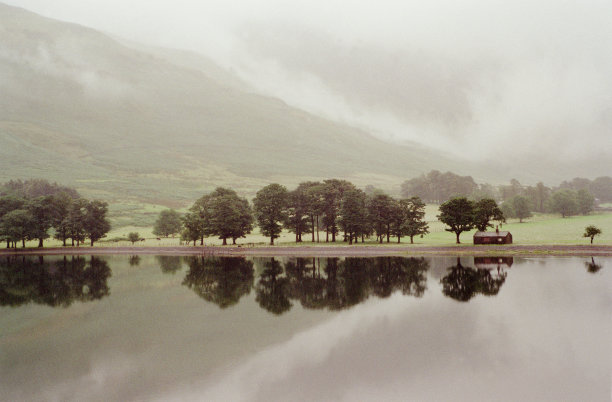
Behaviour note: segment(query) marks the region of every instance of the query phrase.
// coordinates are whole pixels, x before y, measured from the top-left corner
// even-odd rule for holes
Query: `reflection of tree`
[[[110,294],[106,280],[111,276],[111,271],[106,261],[93,256],[88,260],[82,257],[73,256],[69,259],[65,257],[52,263],[46,262],[42,256],[37,258],[17,257],[10,257],[0,262],[0,305],[16,306],[31,302],[57,307],[66,307],[72,304],[75,300],[83,302],[99,299]]]
[[[491,275],[491,271],[487,269],[477,269],[462,266],[459,258],[457,258],[457,264],[448,268],[449,273],[440,280],[443,286],[443,293],[447,296],[459,301],[468,301],[478,293],[488,296],[496,295],[505,281],[507,274],[506,272],[500,272],[495,276]]]
[[[128,260],[130,266],[137,266],[139,265],[141,260],[140,256],[136,255],[131,255]]]
[[[270,312],[279,315],[291,309],[292,305],[289,299],[290,287],[289,278],[282,276],[283,270],[281,263],[272,258],[271,260],[264,263],[264,269],[256,286],[256,300],[260,306]]]
[[[400,290],[406,295],[422,296],[426,288],[426,272],[429,266],[428,262],[423,258],[382,257],[377,257],[370,272],[371,282],[374,294],[380,297],[388,297],[394,292]]]
[[[591,262],[585,262],[585,265],[587,269],[587,272],[592,273],[596,273],[602,269],[604,267],[601,265],[596,263],[593,256],[592,258],[591,256]]]
[[[320,259],[295,258],[285,265],[290,284],[290,298],[298,299],[305,308],[325,308],[336,310],[350,307],[364,300],[372,293],[380,297],[387,297],[397,290],[407,295],[422,296],[426,287],[426,272],[429,266],[428,261],[423,258],[380,257],[382,258],[347,258],[343,261],[337,258],[325,258],[325,275],[320,274]]]
[[[171,273],[173,274],[180,270],[182,267],[181,257],[177,256],[164,256],[160,255],[155,257],[160,266],[162,273]]]
[[[223,308],[236,304],[243,295],[249,294],[253,285],[254,277],[253,262],[241,257],[188,257],[187,262],[190,268],[183,281],[183,284],[192,290],[202,298],[207,301],[212,302]]]

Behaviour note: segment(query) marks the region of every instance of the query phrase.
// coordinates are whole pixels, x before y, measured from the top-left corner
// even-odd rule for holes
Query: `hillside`
[[[45,18],[18,8],[0,5],[0,91],[0,182],[12,178],[43,177],[75,186],[85,194],[109,199],[130,197],[164,203],[190,199],[219,184],[230,185],[248,194],[271,180],[292,184],[304,178],[345,177],[364,184],[370,183],[384,187],[398,186],[402,179],[432,168],[445,169],[458,165],[432,151],[415,146],[395,146],[378,140],[364,132],[314,116],[288,106],[279,100],[250,93],[213,63],[198,63],[185,57],[172,64],[172,52],[149,52],[136,50],[94,30]]]

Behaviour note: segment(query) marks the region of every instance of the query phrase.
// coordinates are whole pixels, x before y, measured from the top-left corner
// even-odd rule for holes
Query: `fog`
[[[310,112],[361,127],[388,141],[414,141],[463,156],[486,159],[505,153],[519,159],[552,153],[567,160],[592,156],[606,157],[612,148],[612,24],[612,3],[608,1],[537,1],[513,2],[491,1],[381,1],[375,2],[323,1],[197,1],[193,0],[155,1],[10,0],[6,2],[50,17],[75,22],[146,44],[191,50],[207,55],[223,67],[230,69],[262,93],[273,95]]]

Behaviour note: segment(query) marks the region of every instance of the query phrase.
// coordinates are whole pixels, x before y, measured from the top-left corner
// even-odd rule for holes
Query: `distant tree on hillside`
[[[583,215],[587,215],[594,210],[594,202],[595,200],[592,194],[587,191],[589,190],[584,189],[580,189],[576,194],[577,212]]]
[[[594,179],[590,186],[590,192],[598,199],[602,202],[612,202],[612,177],[608,176],[602,176]]]
[[[551,205],[551,210],[561,214],[563,218],[576,214],[578,210],[578,205],[576,199],[576,192],[572,190],[566,189],[562,189],[557,191],[552,195],[550,201]]]
[[[525,196],[517,195],[510,199],[509,201],[512,206],[513,214],[514,212],[514,217],[519,218],[519,222],[522,223],[524,218],[525,219],[532,216],[529,200]]]
[[[592,245],[595,236],[599,235],[603,232],[599,228],[593,225],[588,225],[585,229],[583,236],[584,237],[590,238],[590,242]]]
[[[286,221],[288,193],[287,189],[279,184],[275,183],[267,186],[258,191],[253,201],[254,205],[255,213],[259,228],[262,234],[270,238],[270,244],[273,245],[275,239],[279,237],[282,230],[282,222]]]
[[[460,234],[465,231],[468,231],[474,228],[474,203],[463,196],[449,200],[440,205],[438,219],[449,227],[444,230],[456,233],[456,243],[460,245]]]
[[[168,210],[161,211],[154,225],[153,234],[157,236],[166,237],[172,236],[173,237],[181,232],[182,228],[181,215],[176,211],[172,209],[166,209]]]
[[[404,182],[401,187],[402,196],[406,198],[417,196],[426,202],[439,203],[454,196],[468,196],[479,190],[479,186],[476,184],[471,176],[460,176],[450,172],[442,173],[436,170],[432,170],[426,175],[411,179]]]

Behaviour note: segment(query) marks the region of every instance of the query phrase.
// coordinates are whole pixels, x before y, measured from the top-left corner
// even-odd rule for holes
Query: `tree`
[[[460,234],[464,231],[468,231],[474,228],[474,203],[463,196],[449,200],[440,205],[439,209],[440,213],[437,217],[442,222],[448,226],[450,226],[444,230],[456,233],[456,243],[460,245]]]
[[[429,227],[427,223],[424,219],[425,215],[425,203],[418,197],[412,197],[408,199],[403,199],[399,201],[399,207],[404,216],[404,221],[401,227],[402,234],[410,237],[410,242],[412,245],[414,236],[429,234]]]
[[[603,232],[599,228],[593,225],[588,225],[585,229],[583,236],[584,237],[590,238],[590,242],[592,245],[595,236],[599,235]]]
[[[316,241],[319,242],[319,219],[323,212],[323,184],[319,182],[303,182],[298,185],[298,189],[304,192],[306,200],[306,210],[310,219],[310,224],[312,231],[312,242],[315,242],[315,233],[316,235]]]
[[[553,194],[551,198],[551,210],[561,214],[563,218],[568,216],[573,215],[577,212],[578,206],[576,200],[576,192],[568,189],[561,189]]]
[[[199,213],[193,211],[184,215],[182,219],[183,226],[184,228],[181,234],[181,239],[189,242],[193,242],[194,247],[197,240],[202,240],[203,245],[203,219]]]
[[[25,241],[33,239],[33,233],[35,233],[35,223],[34,219],[29,211],[24,209],[16,209],[5,214],[0,222],[0,232],[12,242],[22,241],[22,247],[25,248]]]
[[[587,215],[594,210],[594,199],[593,195],[584,189],[579,189],[576,195],[577,211],[583,215]]]
[[[326,235],[326,242],[329,242],[329,236],[331,233],[332,242],[336,242],[336,236],[338,232],[338,220],[343,198],[346,192],[350,190],[354,190],[355,186],[351,183],[345,180],[333,179],[324,180],[322,191],[323,204],[322,207],[323,215],[323,224],[325,225]]]
[[[310,229],[309,225],[310,223],[310,219],[308,213],[308,200],[303,187],[299,186],[288,194],[288,201],[286,219],[284,224],[290,231],[295,232],[296,242],[302,242],[302,234],[307,233]]]
[[[380,243],[382,243],[385,236],[390,243],[391,226],[393,219],[393,212],[394,200],[389,195],[383,194],[375,194],[368,202],[368,207],[369,219]]]
[[[265,236],[270,237],[270,244],[274,245],[274,239],[279,237],[282,230],[281,222],[286,221],[288,190],[280,184],[275,183],[267,186],[258,191],[253,201],[254,205],[256,218],[261,232]]]
[[[246,199],[240,198],[234,190],[219,187],[209,195],[208,202],[209,213],[208,220],[204,227],[204,234],[217,236],[223,240],[223,245],[227,245],[227,239],[231,237],[234,245],[237,238],[243,237],[252,231],[253,225],[253,219],[251,209]]]
[[[493,227],[492,221],[496,221],[505,222],[504,216],[502,212],[495,201],[495,200],[488,198],[484,198],[474,203],[474,224],[478,231],[482,232],[486,231],[488,227]]]
[[[85,207],[84,228],[85,233],[90,240],[90,244],[93,248],[94,242],[104,237],[110,231],[111,227],[110,223],[106,217],[108,210],[108,203],[98,200],[94,200],[87,203]]]
[[[181,232],[182,228],[181,215],[176,211],[172,209],[166,209],[168,210],[161,211],[154,225],[153,234],[157,236],[166,237],[172,236],[173,237]]]
[[[349,245],[353,243],[353,239],[357,240],[359,235],[365,233],[366,229],[368,215],[366,207],[366,195],[361,189],[352,189],[347,191],[344,195],[341,206],[339,222],[341,228],[348,236]]]
[[[130,232],[127,237],[128,237],[128,239],[134,246],[134,243],[140,240],[140,236],[138,232]]]
[[[59,192],[54,195],[51,200],[52,208],[52,224],[55,231],[54,238],[62,241],[62,245],[66,247],[66,241],[69,236],[70,228],[68,219],[72,203],[73,203],[73,197],[68,192]]]
[[[86,236],[85,227],[85,220],[87,211],[86,209],[88,202],[84,198],[76,199],[71,203],[66,222],[68,229],[69,236],[73,247],[75,243],[79,246],[84,240]]]
[[[512,208],[515,217],[519,218],[519,222],[522,223],[524,219],[532,216],[529,201],[526,197],[519,195],[513,197],[510,201]]]
[[[38,247],[43,248],[43,240],[49,237],[48,231],[51,227],[53,222],[53,211],[52,196],[42,196],[31,200],[27,204],[27,208],[31,215],[33,220],[33,225],[31,234],[32,238],[35,238],[39,240]]]
[[[0,239],[5,240],[7,244],[7,248],[11,248],[11,243],[15,241],[6,233],[4,233],[1,229],[2,218],[7,214],[12,211],[20,209],[24,209],[24,207],[26,200],[20,197],[13,195],[6,195],[0,197]]]

